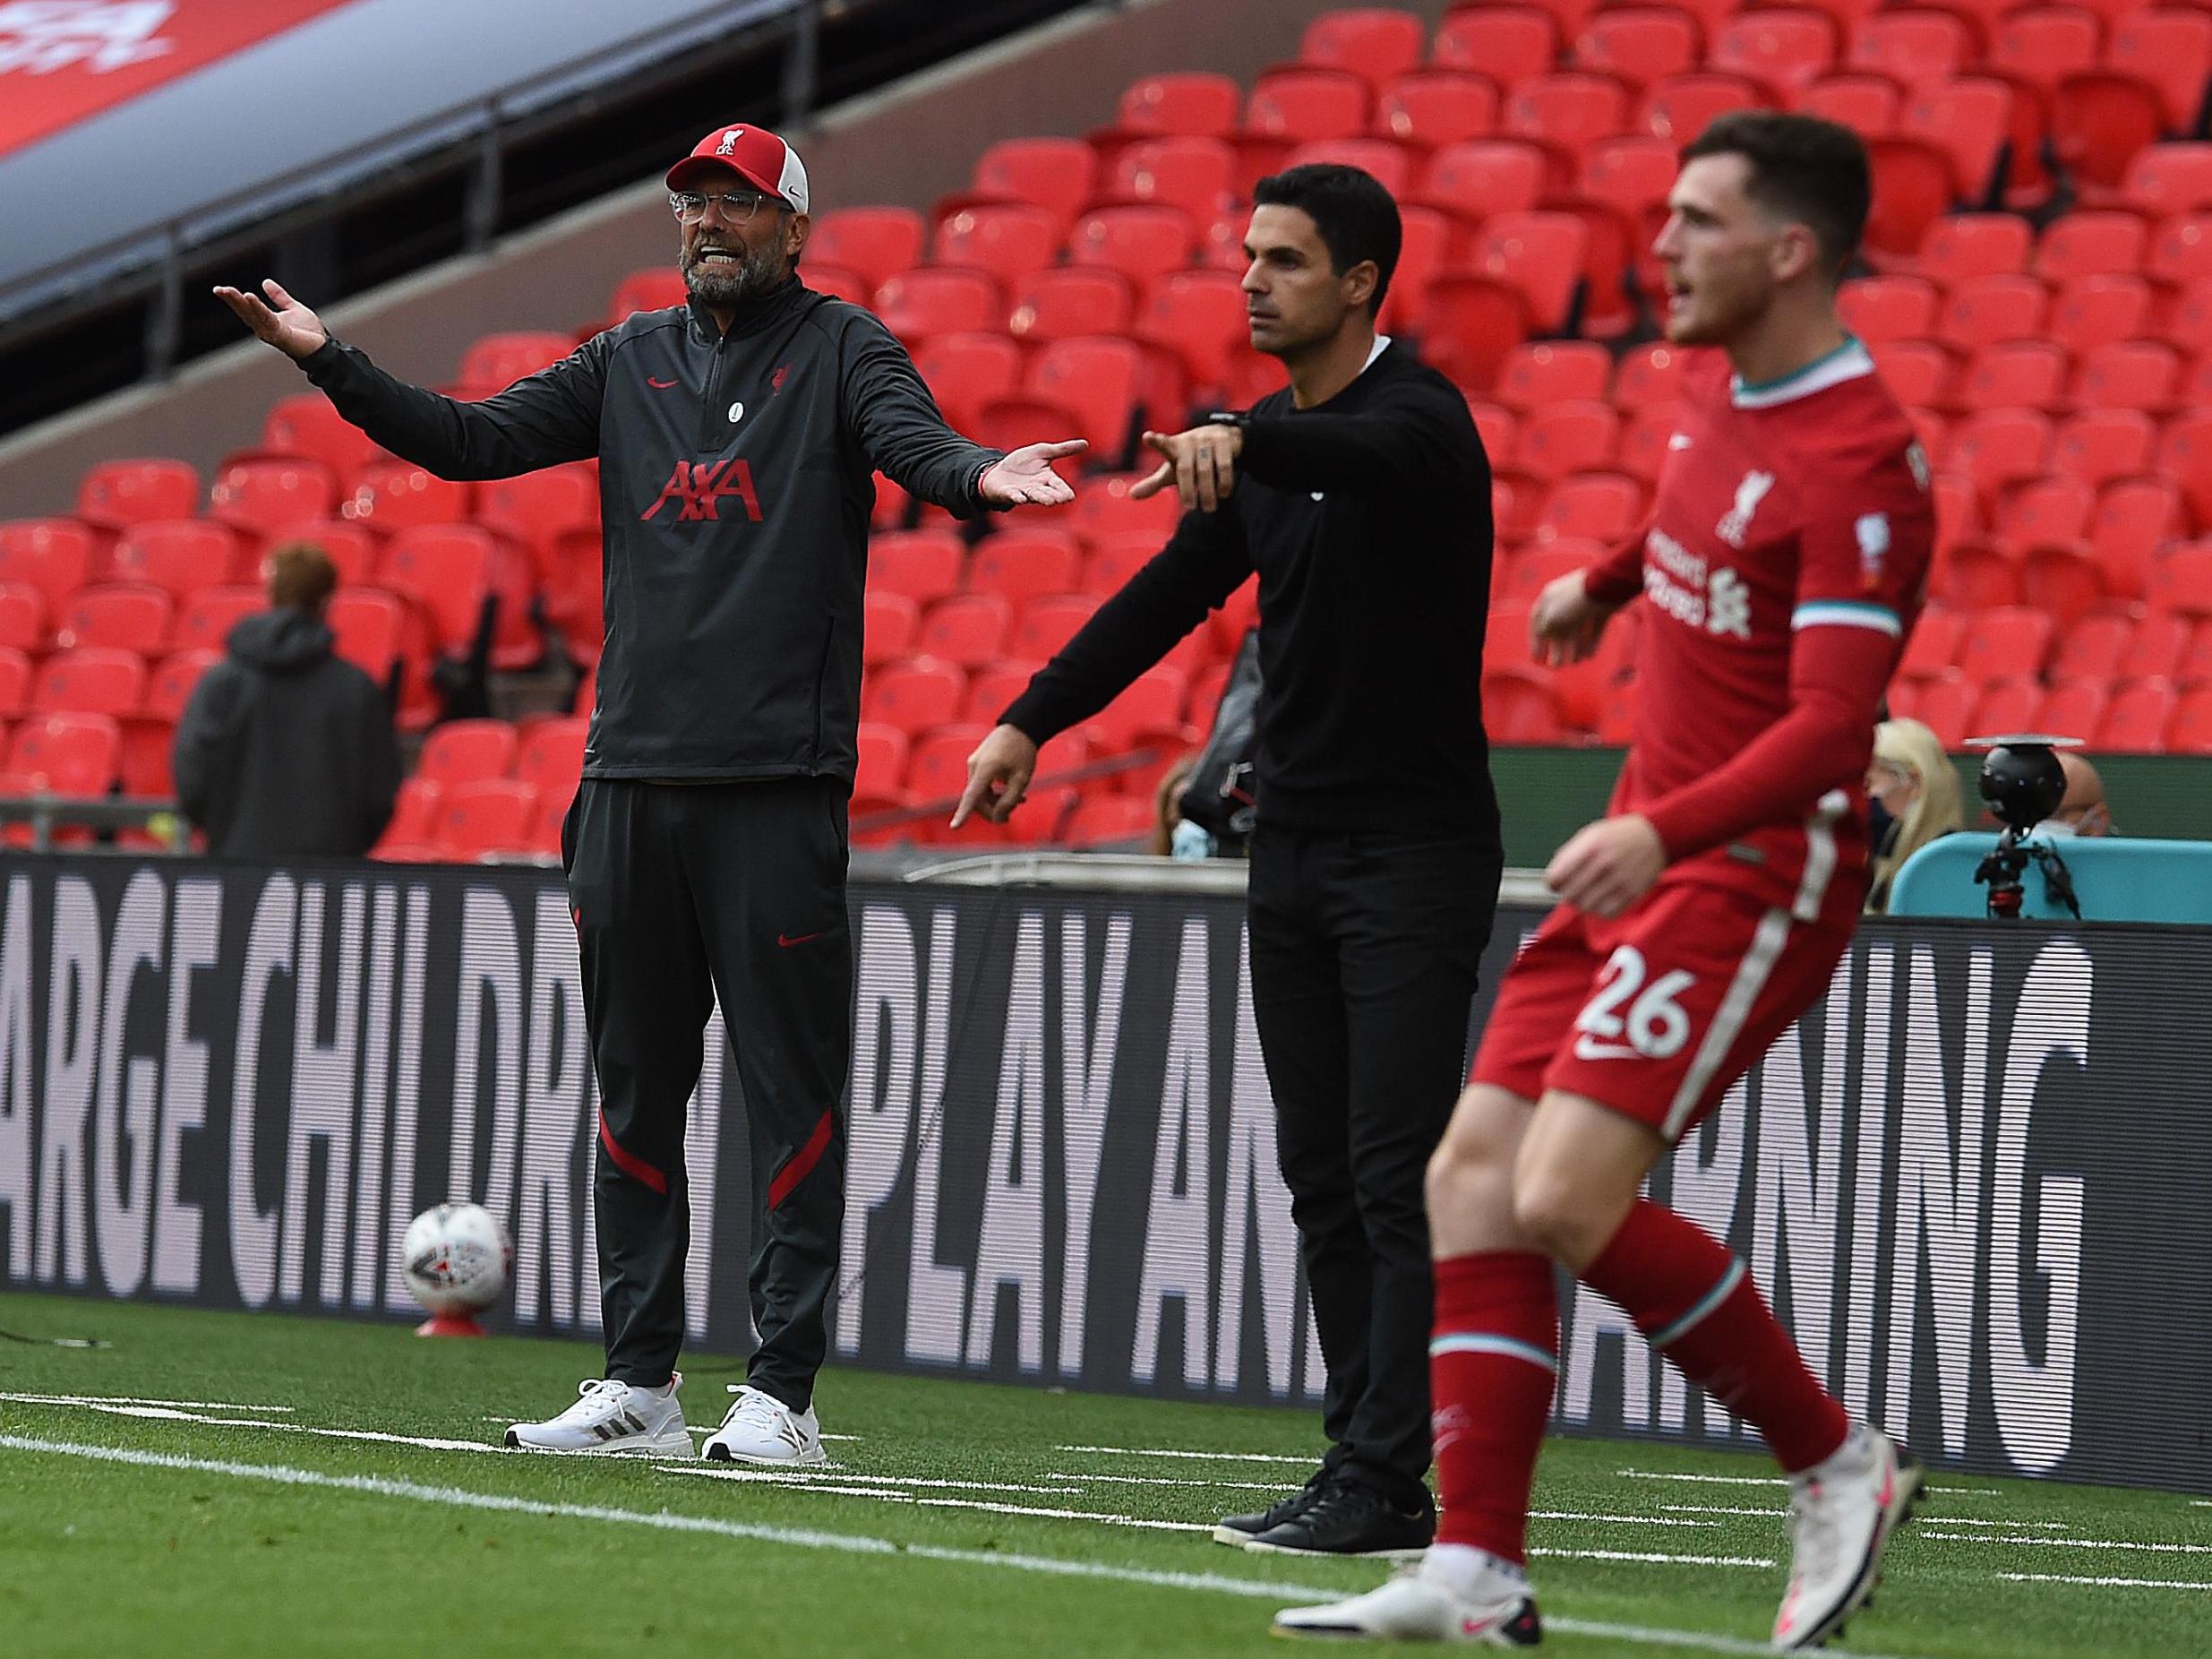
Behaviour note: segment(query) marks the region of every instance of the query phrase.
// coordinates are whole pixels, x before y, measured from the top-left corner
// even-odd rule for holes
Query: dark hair
[[[1831,275],[1840,272],[1861,242],[1871,202],[1870,168],[1865,144],[1853,130],[1825,119],[1768,110],[1745,110],[1721,115],[1680,152],[1683,163],[1712,155],[1740,154],[1750,165],[1746,195],[1771,211],[1806,226],[1814,234]]]
[[[1367,306],[1371,316],[1380,310],[1400,255],[1403,233],[1396,202],[1385,187],[1369,173],[1347,165],[1319,163],[1299,166],[1260,179],[1254,191],[1254,205],[1282,205],[1303,211],[1313,220],[1338,276],[1362,262],[1374,261],[1379,274]]]
[[[272,606],[320,614],[339,583],[336,567],[322,546],[311,542],[296,542],[278,546],[269,557],[268,587]]]

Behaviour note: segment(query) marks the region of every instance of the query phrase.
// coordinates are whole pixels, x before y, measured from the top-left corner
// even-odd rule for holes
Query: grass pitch
[[[552,1414],[599,1365],[596,1345],[519,1339],[425,1344],[392,1327],[0,1294],[0,1329],[102,1337],[109,1348],[0,1347],[0,1652],[45,1655],[399,1655],[431,1646],[477,1655],[564,1654],[1020,1656],[1286,1654],[1265,1636],[1274,1607],[1374,1585],[1377,1568],[1245,1555],[1209,1542],[1212,1520],[1296,1484],[1318,1449],[1312,1414],[1151,1403],[830,1371],[818,1401],[836,1469],[803,1477],[707,1474],[728,1466],[537,1457],[495,1450],[506,1420]],[[1893,1552],[1887,1584],[1837,1651],[1904,1658],[2212,1655],[2212,1507],[2183,1496],[1938,1476],[1931,1500]],[[1547,1448],[1530,1562],[1552,1650],[1565,1655],[1760,1652],[1787,1567],[1783,1490],[1761,1458],[1568,1440]],[[735,1364],[708,1356],[687,1368],[687,1415],[702,1431],[718,1421]]]

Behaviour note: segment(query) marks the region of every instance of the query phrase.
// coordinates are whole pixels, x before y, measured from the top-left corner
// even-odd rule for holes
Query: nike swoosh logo
[[[648,385],[656,389],[671,389],[679,383],[675,379],[663,380],[648,375],[647,381]]]
[[[779,933],[777,940],[779,947],[789,948],[808,942],[822,936],[820,931],[795,936]]]

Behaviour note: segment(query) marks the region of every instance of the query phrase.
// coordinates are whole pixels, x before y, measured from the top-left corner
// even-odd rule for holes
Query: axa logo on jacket
[[[718,506],[723,499],[735,499],[742,503],[748,520],[758,524],[763,518],[750,465],[743,458],[695,463],[679,459],[657,498],[640,514],[640,521],[652,521],[664,505],[673,502],[681,505],[673,521],[719,521]]]

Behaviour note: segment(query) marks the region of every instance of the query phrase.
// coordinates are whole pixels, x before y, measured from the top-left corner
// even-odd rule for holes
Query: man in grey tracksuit
[[[606,634],[580,789],[562,836],[601,1107],[596,1199],[608,1368],[558,1417],[510,1429],[507,1444],[548,1450],[690,1452],[675,1389],[689,1219],[682,1156],[686,1106],[702,1070],[702,1027],[718,994],[746,1097],[754,1182],[751,1302],[761,1346],[708,1456],[771,1463],[821,1461],[811,1398],[840,1245],[853,973],[845,911],[846,807],[855,768],[866,545],[874,470],[957,514],[1071,498],[1049,464],[1081,443],[1035,444],[1006,456],[950,431],[902,346],[870,312],[808,289],[795,272],[809,228],[807,178],[794,151],[772,132],[740,125],[710,133],[667,176],[690,304],[633,316],[488,400],[460,403],[386,375],[270,282],[268,296],[216,290],[259,336],[292,355],[343,415],[393,452],[450,479],[499,477],[592,456],[600,462]]]

